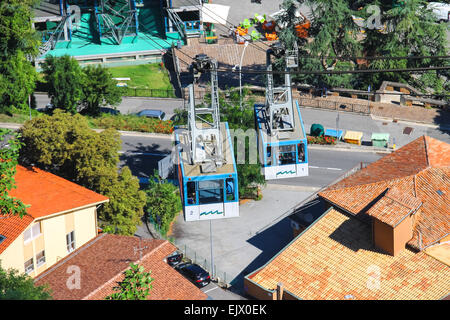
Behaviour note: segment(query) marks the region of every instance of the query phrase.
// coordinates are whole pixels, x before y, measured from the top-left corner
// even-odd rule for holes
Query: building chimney
[[[277,288],[276,293],[277,291],[276,299],[278,300],[282,300],[283,296],[284,288],[283,289],[283,285],[280,281],[277,285]]]

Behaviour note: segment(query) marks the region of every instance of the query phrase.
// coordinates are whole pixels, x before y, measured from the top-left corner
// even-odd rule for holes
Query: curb
[[[173,139],[173,134],[169,134],[151,133],[142,132],[130,131],[126,131],[116,130],[121,134],[119,135],[128,136],[134,136],[149,137],[165,139]],[[97,132],[101,132],[107,129],[91,129]]]
[[[404,120],[406,119],[395,118],[396,121],[397,119],[397,123],[401,123],[414,125],[418,125],[427,127],[446,131],[450,131],[450,126],[441,125],[433,124],[426,122],[420,121]],[[393,122],[394,118],[371,115],[372,120],[385,121],[389,121]]]
[[[121,134],[119,135],[128,136],[134,136],[151,137],[165,139],[173,139],[173,134],[148,133],[143,132],[129,131],[124,131],[116,130]],[[0,128],[13,129],[19,129],[22,125],[23,124],[11,123],[0,123]],[[106,129],[91,129],[97,132],[101,132],[105,130]]]
[[[290,185],[274,183],[267,183],[265,187],[262,188],[262,191],[269,189],[286,190],[296,191],[303,192],[315,192],[321,189],[320,187],[303,186],[295,185]]]
[[[309,144],[308,147],[309,149],[326,150],[344,151],[357,152],[364,152],[381,153],[391,154],[394,150],[385,148],[367,147],[346,146],[344,145],[321,145]]]

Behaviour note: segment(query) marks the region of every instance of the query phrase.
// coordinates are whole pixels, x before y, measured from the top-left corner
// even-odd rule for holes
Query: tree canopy
[[[73,114],[77,112],[78,108],[83,96],[82,86],[84,79],[84,75],[78,61],[74,58],[67,55],[59,57],[48,55],[42,64],[42,68],[44,75],[44,80],[47,84],[48,94],[51,100],[51,102],[56,108],[60,108]]]
[[[0,300],[47,300],[52,299],[51,292],[47,286],[34,286],[34,279],[26,274],[20,274],[18,270],[14,269],[10,269],[6,270],[0,266]]]
[[[20,162],[28,165],[32,164],[108,197],[110,201],[102,206],[97,213],[102,225],[111,226],[115,233],[126,235],[133,235],[136,230],[136,226],[140,224],[145,202],[145,193],[139,190],[139,180],[132,175],[128,167],[123,167],[119,173],[118,169],[119,159],[118,153],[121,145],[119,133],[113,129],[107,129],[98,133],[89,128],[87,120],[79,114],[72,115],[56,109],[52,116],[44,115],[27,122],[21,129],[22,139],[24,146],[20,153]]]
[[[107,300],[146,300],[149,295],[152,288],[152,283],[154,279],[151,276],[151,272],[145,272],[144,267],[137,264],[131,263],[129,268],[123,272],[124,276],[123,280],[117,283],[117,285],[113,288],[116,292],[110,295],[105,298]]]
[[[22,145],[19,139],[20,135],[7,129],[0,129],[0,207],[0,215],[9,214],[18,215],[21,217],[26,214],[26,210],[27,206],[24,204],[19,199],[9,196],[9,191],[16,187],[15,182],[16,167],[18,163],[19,151]]]
[[[166,235],[169,230],[171,223],[179,212],[182,210],[181,200],[180,195],[176,186],[166,181],[160,179],[156,172],[150,180],[149,187],[145,190],[147,195],[147,201],[145,206],[145,210],[152,220],[158,223],[162,234]]]
[[[82,98],[83,112],[87,114],[95,116],[99,114],[101,106],[108,105],[117,106],[122,100],[121,91],[119,87],[117,87],[116,83],[112,78],[112,74],[105,68],[100,65],[92,66],[89,65],[82,70],[85,76],[82,86],[83,97]]]
[[[446,26],[435,22],[432,12],[426,8],[428,2],[421,0],[400,1],[382,0],[369,1],[365,0],[354,1],[346,0],[298,0],[297,3],[307,3],[311,9],[311,27],[309,31],[310,42],[299,44],[299,55],[309,55],[316,58],[306,58],[300,59],[300,69],[313,71],[330,70],[411,68],[449,65],[448,60],[434,58],[430,59],[386,59],[374,60],[356,59],[356,57],[379,56],[439,56],[446,55]],[[407,83],[425,92],[428,89],[432,89],[437,93],[443,92],[448,73],[444,71],[431,71],[418,73],[404,72],[351,74],[337,75],[299,75],[295,79],[317,86],[337,87],[339,86],[357,89],[367,90],[367,86],[378,87],[383,80]],[[285,0],[284,5],[292,4],[292,0]],[[288,46],[289,42],[280,37]],[[337,59],[333,57],[343,57],[347,59]]]
[[[32,12],[31,7],[38,1],[32,0],[5,0],[0,2],[0,107],[0,112],[10,111],[16,109],[26,109],[28,97],[34,91],[37,73],[29,60],[37,55],[40,42],[31,24],[32,18]]]

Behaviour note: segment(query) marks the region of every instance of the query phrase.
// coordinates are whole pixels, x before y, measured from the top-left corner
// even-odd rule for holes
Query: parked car
[[[165,116],[165,114],[164,112],[160,110],[149,109],[145,109],[141,111],[136,114],[140,117],[155,118],[160,120],[164,120]]]
[[[167,258],[167,263],[171,266],[175,266],[182,262],[183,256],[183,254],[181,253],[175,252],[175,253],[168,257]]]
[[[435,16],[437,21],[442,22],[449,22],[450,20],[450,4],[438,2],[430,2],[427,7],[427,8],[432,10]]]
[[[202,268],[196,264],[187,263],[183,263],[176,266],[175,269],[185,276],[188,279],[192,282],[199,287],[203,287],[207,285],[211,282],[211,279],[209,273]]]
[[[120,111],[116,109],[112,108],[105,107],[101,107],[100,109],[100,113],[107,113],[112,115],[116,115],[120,114]]]

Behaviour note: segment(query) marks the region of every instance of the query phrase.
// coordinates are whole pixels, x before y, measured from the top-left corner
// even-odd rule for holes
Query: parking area
[[[211,237],[212,239],[212,253],[216,272],[214,273],[223,281],[231,284],[234,292],[242,293],[243,277],[269,260],[294,238],[290,228],[290,222],[286,217],[291,208],[308,197],[312,192],[304,188],[286,187],[268,185],[263,191],[263,199],[259,201],[251,201],[240,205],[240,217],[219,220],[186,222],[180,214],[174,225],[172,235],[175,239],[178,247],[187,252],[190,258],[199,261],[206,260],[205,263],[210,267],[211,259]]]

